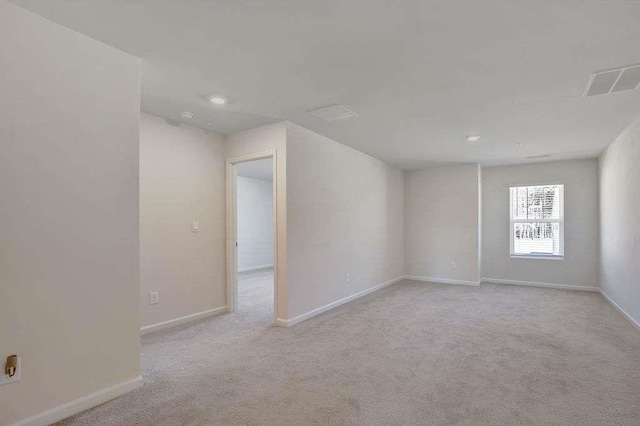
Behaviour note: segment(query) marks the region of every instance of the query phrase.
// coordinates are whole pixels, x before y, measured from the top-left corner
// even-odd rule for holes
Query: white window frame
[[[509,233],[510,245],[509,252],[510,258],[517,259],[559,260],[564,260],[564,249],[566,244],[565,233],[565,213],[564,204],[565,200],[564,191],[565,187],[564,183],[553,183],[523,184],[513,184],[508,186],[509,210]],[[563,212],[562,219],[513,219],[512,217],[511,192],[512,188],[525,187],[532,187],[534,186],[562,186],[562,196],[561,203]],[[530,222],[547,223],[558,223],[563,245],[562,251],[563,255],[558,255],[542,254],[538,255],[534,254],[514,254],[514,224],[519,223],[532,223]]]

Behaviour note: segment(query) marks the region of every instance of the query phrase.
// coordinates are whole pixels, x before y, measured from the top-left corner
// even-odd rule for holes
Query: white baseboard
[[[523,286],[527,286],[548,288],[561,289],[581,291],[598,292],[599,288],[598,287],[582,286],[562,284],[549,283],[528,281],[512,280],[499,279],[491,278],[482,278],[481,283],[489,283],[502,284]]]
[[[599,291],[603,298],[609,303],[639,331],[640,331],[640,323],[638,322],[630,315],[623,309],[611,298],[602,290]]]
[[[13,426],[44,426],[52,424],[61,420],[109,401],[143,386],[143,377],[138,377],[106,388],[65,404],[63,404],[46,411],[30,417],[13,424]]]
[[[456,280],[452,279],[434,278],[430,277],[410,276],[406,276],[406,279],[416,281],[435,283],[446,284],[458,285],[475,286],[479,286],[479,282],[475,281]]]
[[[280,327],[287,327],[294,324],[289,324],[288,320],[277,318],[275,321],[275,325],[279,326]]]
[[[405,279],[406,279],[406,276],[401,276],[394,279],[371,288],[364,290],[318,308],[288,320],[278,318],[276,321],[276,325],[284,327],[289,327],[316,316],[342,305],[359,298],[396,283]]]
[[[250,267],[240,268],[239,267],[238,272],[245,272],[258,270],[272,268],[274,267],[274,264],[269,264],[267,265],[262,265]]]
[[[173,327],[209,317],[223,313],[228,312],[227,306],[224,306],[217,308],[193,314],[167,321],[146,326],[140,328],[142,336],[143,335]]]

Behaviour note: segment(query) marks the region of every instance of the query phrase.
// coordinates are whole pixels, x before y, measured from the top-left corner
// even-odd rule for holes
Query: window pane
[[[515,187],[511,189],[511,205],[512,210],[511,217],[515,219],[527,219],[527,187]]]
[[[559,211],[557,208],[557,201],[559,198],[558,187],[554,186],[541,186],[537,187],[528,187],[528,219],[546,219],[559,218]]]
[[[563,242],[561,236],[561,228],[559,222],[528,222],[526,223],[514,223],[512,231],[513,233],[513,254],[518,255],[542,255],[563,256]]]
[[[563,185],[544,185],[542,186],[534,186],[512,187],[510,195],[511,197],[511,220],[563,219]]]

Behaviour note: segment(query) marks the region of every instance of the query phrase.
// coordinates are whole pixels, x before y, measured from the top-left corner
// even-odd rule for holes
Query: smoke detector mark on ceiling
[[[352,117],[359,115],[358,114],[342,105],[338,104],[309,111],[307,112],[312,115],[325,121],[329,122],[336,121]]]
[[[630,66],[593,73],[590,77],[585,90],[583,94],[583,98],[591,96],[635,89],[640,86],[640,64],[636,64]]]

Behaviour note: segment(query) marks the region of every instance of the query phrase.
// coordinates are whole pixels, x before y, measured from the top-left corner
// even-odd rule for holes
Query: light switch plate
[[[159,292],[155,291],[154,292],[150,292],[150,303],[151,305],[158,304],[159,302]]]
[[[4,361],[1,361],[2,365],[2,371],[0,371],[0,386],[5,385],[16,382],[21,380],[22,365],[21,364],[21,357],[17,357],[17,367],[16,372],[14,376],[10,377],[4,373]]]
[[[193,221],[192,224],[192,232],[197,233],[199,230],[199,222],[197,221]]]

